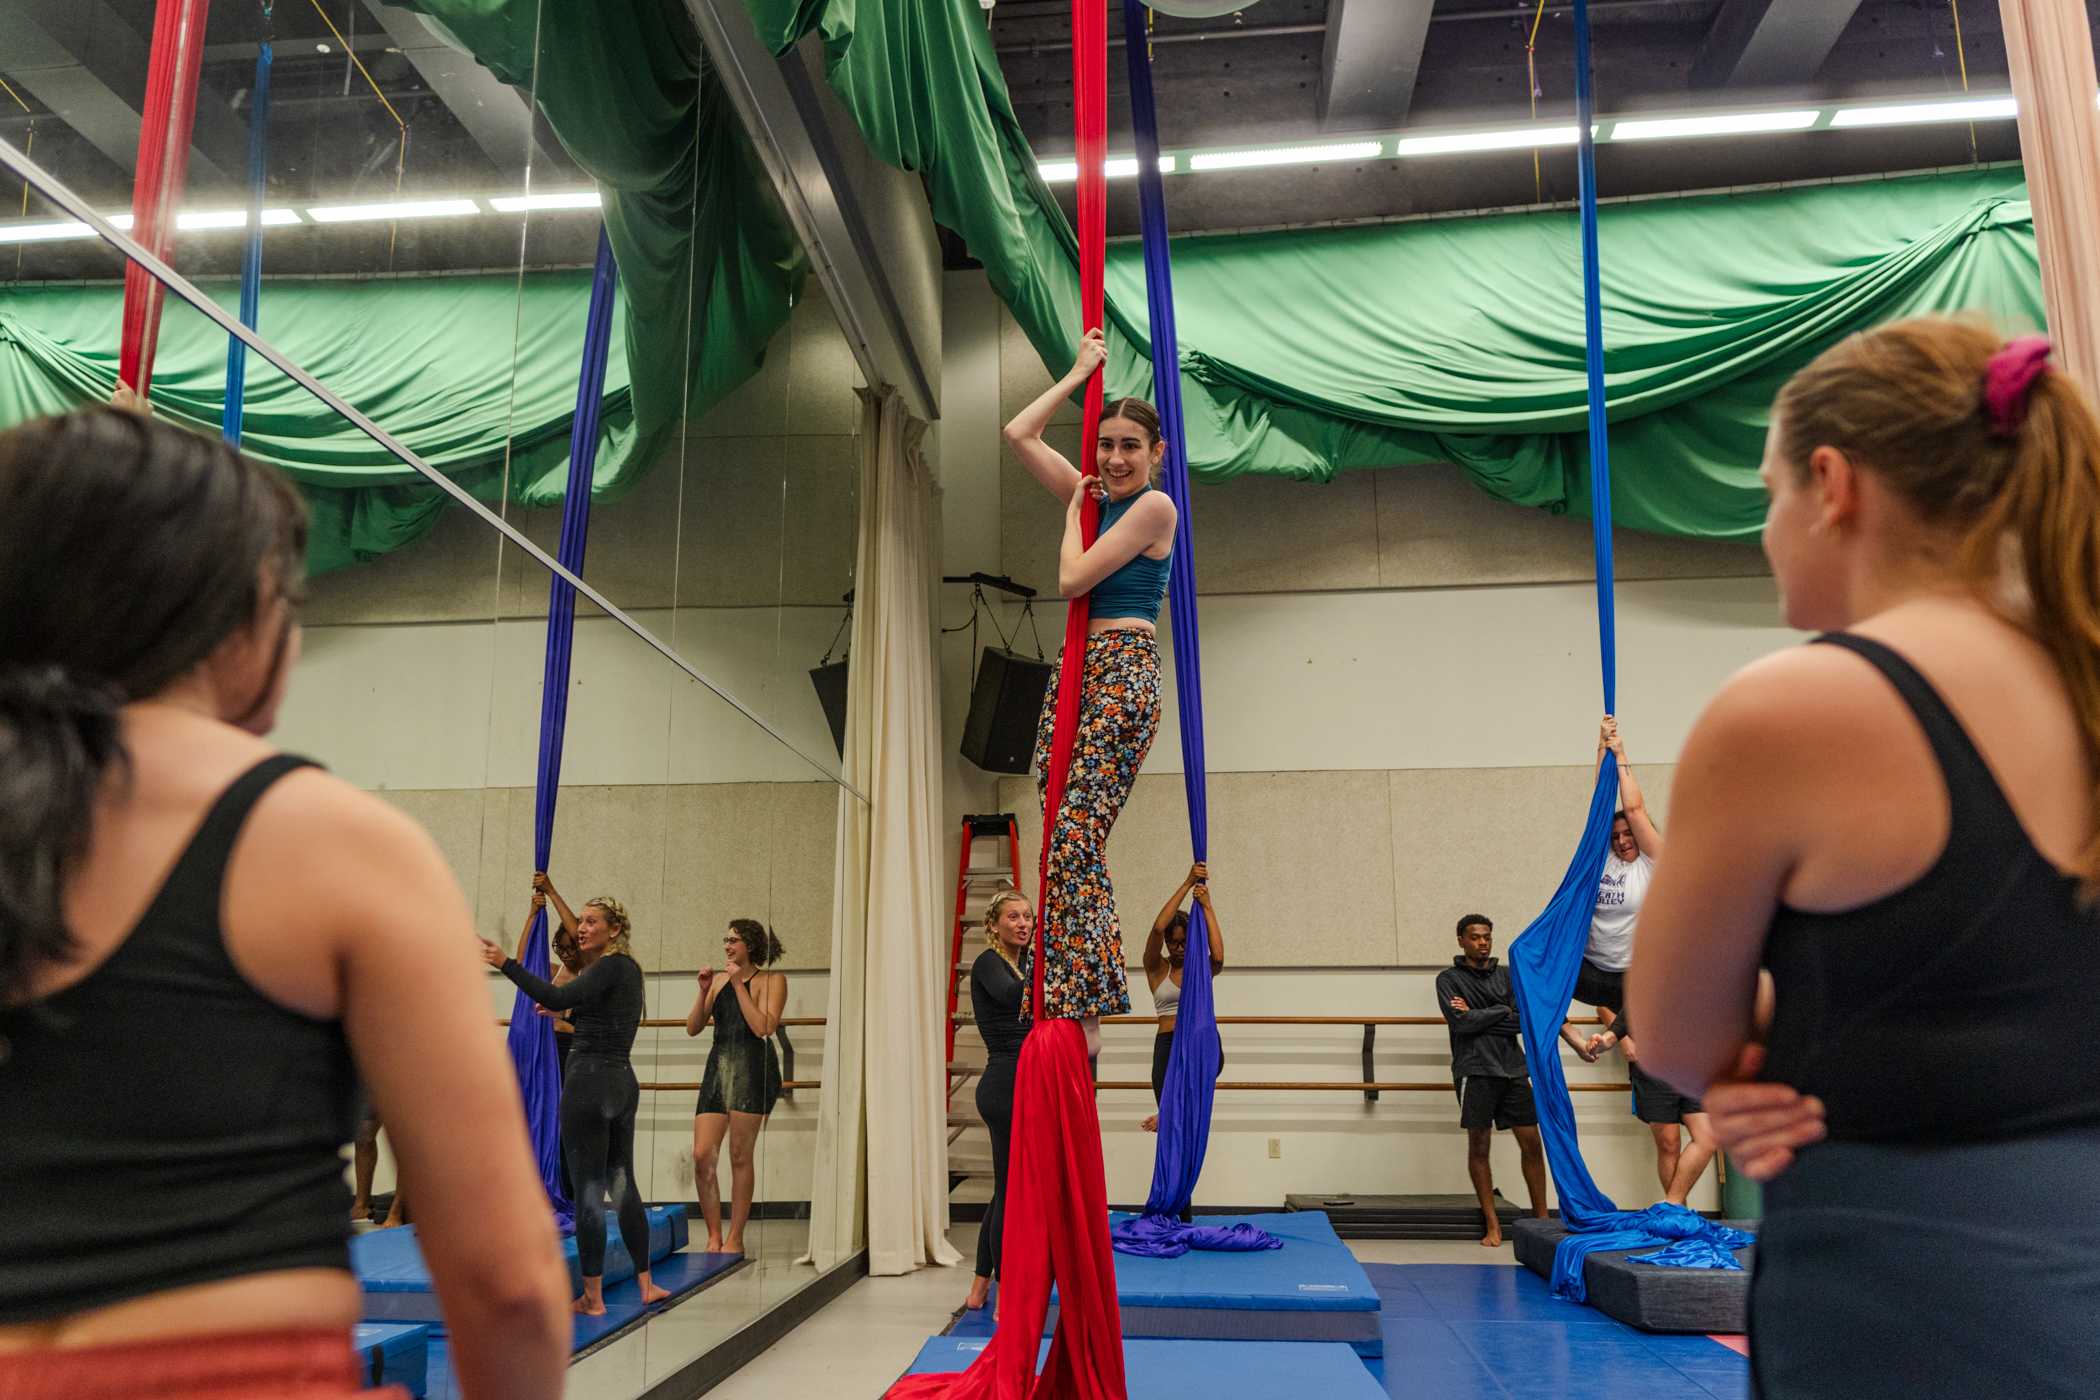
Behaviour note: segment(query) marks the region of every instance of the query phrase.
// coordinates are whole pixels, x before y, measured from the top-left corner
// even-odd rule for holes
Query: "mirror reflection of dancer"
[[[972,1017],[986,1048],[986,1062],[974,1099],[988,1130],[993,1151],[994,1191],[979,1232],[975,1276],[964,1308],[974,1310],[984,1307],[999,1264],[1013,1117],[1015,1080],[1020,1051],[1030,1025],[1021,1008],[1028,979],[1024,971],[1034,932],[1034,914],[1027,898],[1019,892],[1008,888],[994,896],[983,918],[987,947],[975,960],[971,973]]]
[[[631,1049],[640,1024],[644,1002],[644,975],[630,948],[631,923],[620,901],[606,896],[589,900],[580,916],[571,910],[543,871],[533,875],[534,889],[548,897],[584,969],[561,986],[532,975],[498,945],[482,940],[483,958],[545,1009],[570,1013],[577,1030],[565,1073],[560,1112],[562,1149],[574,1188],[575,1233],[583,1292],[572,1304],[577,1314],[604,1315],[605,1200],[613,1200],[622,1240],[638,1269],[636,1278],[645,1305],[671,1296],[651,1278],[647,1219],[634,1173],[634,1136],[640,1089],[631,1065]]]
[[[1575,985],[1574,1000],[1596,1007],[1605,1030],[1585,1037],[1571,1022],[1562,1024],[1561,1037],[1584,1061],[1593,1063],[1616,1041],[1612,1026],[1625,1009],[1624,977],[1632,961],[1636,927],[1663,844],[1663,835],[1648,816],[1644,795],[1628,761],[1615,717],[1605,716],[1601,724],[1596,762],[1601,767],[1608,754],[1618,767],[1621,807],[1612,820],[1609,852],[1603,866],[1589,940]]]
[[[1149,1132],[1158,1132],[1158,1111],[1174,1039],[1181,994],[1190,920],[1181,905],[1192,896],[1205,912],[1212,974],[1216,977],[1225,967],[1224,941],[1209,891],[1207,865],[1198,861],[1155,919],[1143,953],[1143,964],[1154,1001],[1157,1025],[1150,1078],[1156,1111],[1143,1120],[1140,1127]],[[1221,1042],[1218,1073],[1222,1075],[1223,1057]]]
[[[240,1394],[339,1400],[364,1392],[349,1330],[361,1316],[341,1155],[358,1124],[358,1083],[368,1086],[417,1195],[422,1248],[447,1321],[461,1396],[481,1400],[554,1400],[572,1350],[564,1278],[511,1067],[490,1027],[482,975],[468,953],[472,916],[434,841],[402,812],[266,742],[299,656],[307,510],[283,476],[207,436],[100,407],[0,432],[0,791],[0,1246],[0,1394],[107,1400],[148,1390],[165,1400]],[[150,1201],[152,1227],[110,1229]]]
[[[757,919],[732,918],[722,941],[725,965],[720,973],[707,966],[698,971],[699,990],[686,1022],[687,1035],[696,1037],[711,1021],[714,1031],[695,1110],[693,1146],[697,1197],[707,1229],[706,1252],[745,1254],[744,1234],[755,1193],[755,1143],[782,1091],[781,1065],[771,1038],[781,1023],[788,988],[784,974],[762,971],[784,953],[778,938]],[[731,1166],[731,1213],[726,1237],[723,1229],[718,1169],[720,1148],[727,1135]]]
[[[1698,719],[1680,758],[1670,855],[1658,873],[1630,981],[1643,1063],[1658,1078],[1703,1097],[1722,1142],[1766,1189],[1751,1296],[1753,1387],[1790,1400],[1891,1400],[1921,1395],[2087,1400],[2100,1376],[2100,1203],[2091,1187],[2100,1134],[2100,430],[2092,402],[2038,336],[2007,343],[1979,322],[1920,317],[1845,337],[1790,380],[1774,404],[1762,472],[1770,499],[1763,540],[1789,626],[1823,635],[1759,661],[1731,678]],[[1765,1023],[1755,1001],[1761,966],[1773,976],[1775,1010]]]
[[[1178,512],[1154,481],[1165,451],[1156,410],[1142,399],[1122,399],[1105,405],[1088,475],[1083,475],[1042,437],[1057,408],[1087,382],[1105,358],[1105,340],[1097,328],[1086,333],[1071,371],[1004,427],[1003,436],[1025,468],[1066,508],[1059,564],[1059,594],[1070,599],[1090,594],[1090,623],[1083,664],[1078,726],[1060,811],[1045,814],[1050,857],[1041,918],[1045,940],[1043,1007],[1030,1009],[1038,1019],[1077,1018],[1085,1029],[1089,1055],[1099,1053],[1099,1016],[1128,1013],[1131,1007],[1120,931],[1105,846],[1157,731],[1160,712],[1157,619],[1165,594]],[[1040,791],[1046,791],[1062,664],[1046,692],[1034,755]],[[1098,536],[1090,548],[1081,543],[1081,507],[1087,494],[1101,501]]]

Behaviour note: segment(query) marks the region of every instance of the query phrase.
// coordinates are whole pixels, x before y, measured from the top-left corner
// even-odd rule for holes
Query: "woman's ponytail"
[[[75,681],[54,664],[0,667],[0,1004],[19,995],[35,967],[67,958],[75,949],[61,906],[67,875],[88,848],[94,809],[107,774],[126,765],[120,730],[119,697],[106,688]]]

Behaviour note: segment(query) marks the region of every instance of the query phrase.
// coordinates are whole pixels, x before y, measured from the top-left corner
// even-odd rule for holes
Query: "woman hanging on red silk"
[[[1056,408],[1094,377],[1106,354],[1100,330],[1085,334],[1072,370],[1008,424],[1003,434],[1024,468],[1067,508],[1057,580],[1061,595],[1089,600],[1077,732],[1054,822],[1045,806],[1049,849],[1043,893],[1044,981],[1040,1017],[1081,1019],[1087,1029],[1090,1054],[1098,1051],[1098,1017],[1130,1011],[1123,942],[1106,860],[1106,841],[1157,733],[1160,711],[1160,663],[1156,626],[1172,556],[1177,509],[1155,480],[1165,452],[1157,415],[1151,404],[1132,398],[1105,405],[1093,443],[1093,473],[1084,475],[1041,436]],[[1034,761],[1042,794],[1047,801],[1062,680],[1055,673],[1043,706]],[[1099,533],[1090,546],[1083,539],[1081,513],[1089,494],[1099,510]]]
[[[1127,1397],[1100,1137],[1089,1058],[1099,1014],[1129,1009],[1128,992],[1101,851],[1157,723],[1157,642],[1126,624],[1092,636],[1088,594],[1119,571],[1165,570],[1174,508],[1149,487],[1150,463],[1158,458],[1156,417],[1147,442],[1117,440],[1104,456],[1099,447],[1101,430],[1130,418],[1102,420],[1100,327],[1104,324],[1107,7],[1098,0],[1073,0],[1072,21],[1081,327],[1088,329],[1071,376],[1014,425],[1036,440],[1060,397],[1085,384],[1082,443],[1096,446],[1095,469],[1122,485],[1084,477],[1055,453],[1022,455],[1068,505],[1059,589],[1071,598],[1057,692],[1046,704],[1053,718],[1038,761],[1044,784],[1043,898],[1028,1003],[1037,1013],[1019,1059],[1002,1255],[998,1329],[982,1355],[966,1372],[906,1377],[889,1391],[892,1400],[1119,1400]],[[1053,1284],[1059,1293],[1059,1322],[1038,1376],[1037,1361]],[[1068,808],[1067,777],[1078,797]]]

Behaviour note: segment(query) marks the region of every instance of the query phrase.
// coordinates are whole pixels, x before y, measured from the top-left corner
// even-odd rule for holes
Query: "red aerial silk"
[[[906,1377],[888,1391],[889,1400],[1126,1400],[1121,1332],[1093,1078],[1082,1028],[1074,1020],[1038,1020],[1024,1043],[1018,1066],[1002,1252],[998,1327],[990,1344],[967,1372]],[[1104,326],[1107,6],[1100,0],[1072,0],[1079,256],[1083,329]],[[1045,800],[1042,881],[1047,884],[1052,830],[1063,799],[1076,734],[1089,615],[1085,596],[1070,601]],[[1086,385],[1081,448],[1089,465],[1104,401],[1098,370]],[[1053,1283],[1059,1292],[1059,1322],[1040,1376],[1035,1369]],[[1099,505],[1089,494],[1081,504],[1082,539],[1091,546],[1098,528]],[[1031,1005],[1042,1006],[1044,930],[1039,927]]]
[[[132,238],[164,261],[172,249],[178,207],[185,187],[209,0],[161,0],[156,10],[134,186]],[[143,397],[149,392],[165,288],[141,267],[127,261],[120,347],[119,377]]]

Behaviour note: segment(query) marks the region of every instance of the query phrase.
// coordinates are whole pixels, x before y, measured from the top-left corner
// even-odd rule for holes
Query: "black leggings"
[[[621,1236],[639,1271],[647,1271],[650,1262],[647,1217],[634,1176],[634,1138],[639,1095],[637,1080],[628,1061],[599,1055],[572,1053],[569,1058],[561,1108],[563,1157],[577,1192],[573,1198],[580,1273],[588,1279],[603,1276],[606,1235],[604,1201],[609,1194],[615,1202]]]
[[[976,1275],[995,1278],[1000,1260],[1013,1113],[1017,1056],[990,1056],[976,1091],[976,1106],[988,1127],[992,1144],[995,1188],[978,1237]]]
[[[1151,1072],[1151,1087],[1156,1106],[1160,1104],[1175,1033],[1172,1029],[1156,1033]],[[1222,1075],[1224,1059],[1221,1040],[1220,1049],[1218,1075]]]

